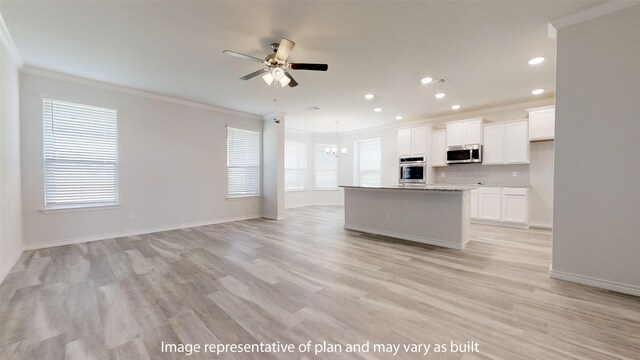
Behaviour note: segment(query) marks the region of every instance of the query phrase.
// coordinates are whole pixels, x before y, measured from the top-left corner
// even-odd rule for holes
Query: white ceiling
[[[397,113],[409,120],[451,113],[451,104],[460,103],[464,110],[534,99],[530,92],[533,88],[546,88],[545,97],[554,94],[555,42],[547,37],[547,22],[595,5],[602,1],[420,2],[327,2],[323,1],[287,2],[23,2],[1,1],[0,11],[27,65],[260,115],[274,112],[273,98],[278,97],[278,109],[287,113],[287,127],[314,132],[334,132],[334,121],[339,120],[341,132],[394,123]],[[260,68],[260,64],[223,55],[224,48],[263,58],[268,53],[270,43],[286,37],[297,42],[289,61],[329,63],[329,72],[291,71],[300,86],[293,88],[268,87],[259,77],[244,82],[237,79]],[[448,95],[442,100],[434,100],[435,89],[422,86],[419,79],[427,75],[447,78],[449,83],[439,88]],[[547,60],[536,68],[526,62],[534,56],[544,56]],[[367,101],[362,96],[370,91],[376,94],[375,100]],[[314,106],[323,107],[323,111],[313,113],[305,109]],[[380,114],[372,111],[377,105],[384,109]]]

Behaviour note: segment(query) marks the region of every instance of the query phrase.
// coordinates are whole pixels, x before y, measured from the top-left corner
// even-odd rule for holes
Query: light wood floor
[[[472,225],[472,239],[463,252],[405,242],[344,230],[342,207],[309,207],[288,211],[285,221],[252,220],[26,252],[0,287],[0,359],[156,359],[176,357],[160,353],[160,341],[192,343],[320,342],[345,343],[440,343],[478,341],[479,354],[430,354],[427,358],[562,359],[638,359],[640,355],[640,298],[549,279],[550,232],[489,227]],[[342,354],[340,358],[391,358],[380,354]],[[287,354],[277,358],[317,358],[312,354]],[[401,353],[395,358],[425,358]],[[269,358],[261,354],[236,358]],[[194,355],[188,359],[210,357]],[[322,358],[337,358],[329,353]]]

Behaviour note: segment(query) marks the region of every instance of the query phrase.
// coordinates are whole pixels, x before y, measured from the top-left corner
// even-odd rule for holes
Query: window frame
[[[338,147],[338,144],[316,143],[314,145],[314,191],[335,191],[339,189],[339,164],[337,156],[335,159],[335,170],[318,169],[318,151],[320,146],[322,146],[320,149],[322,153],[326,147],[332,148],[333,147]],[[317,182],[317,175],[318,171],[333,171],[335,174],[335,187],[318,187]],[[326,156],[331,156],[330,154]]]
[[[227,125],[226,128],[225,153],[226,169],[226,200],[233,200],[262,197],[263,193],[263,186],[262,182],[263,178],[262,173],[263,163],[262,152],[263,154],[262,146],[263,142],[262,135],[262,131],[237,127]],[[229,194],[229,154],[228,150],[229,144],[229,130],[231,129],[247,132],[250,132],[258,134],[258,159],[259,163],[257,167],[258,169],[258,193],[254,194]],[[247,168],[246,166],[241,168]]]
[[[284,169],[285,173],[285,192],[303,192],[308,190],[308,144],[304,142],[291,141],[285,140],[285,165]],[[304,145],[304,168],[287,168],[286,152],[287,143],[299,145]],[[286,180],[286,176],[287,170],[292,171],[302,172],[304,177],[304,182],[302,187],[291,188],[287,188]]]
[[[112,209],[120,207],[120,150],[119,141],[120,137],[119,118],[119,109],[87,104],[79,101],[73,100],[62,99],[50,96],[40,95],[41,104],[42,144],[42,157],[43,179],[42,186],[43,192],[42,197],[43,205],[39,212],[45,213],[72,212],[79,211],[102,210]],[[45,102],[48,101],[54,103],[64,103],[87,108],[97,109],[103,111],[107,110],[114,113],[115,123],[115,161],[113,162],[115,170],[115,201],[107,202],[92,202],[80,203],[69,205],[48,205],[47,198],[47,138],[45,120]]]
[[[367,139],[358,140],[354,141],[354,175],[356,182],[358,186],[382,186],[382,138],[371,138]],[[380,169],[375,171],[368,170],[364,172],[361,168],[361,158],[360,154],[361,150],[361,144],[369,142],[374,142],[374,141],[378,143],[380,148],[380,157],[379,161]],[[363,185],[362,182],[363,177],[362,175],[368,173],[378,173],[380,180],[379,184],[375,185]]]

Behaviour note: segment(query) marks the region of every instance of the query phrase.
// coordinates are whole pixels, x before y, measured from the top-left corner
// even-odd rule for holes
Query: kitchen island
[[[399,186],[343,186],[345,197],[345,229],[354,230],[460,250],[464,249],[465,245],[468,240],[468,231],[470,223],[470,193],[474,186],[436,185],[401,185]]]

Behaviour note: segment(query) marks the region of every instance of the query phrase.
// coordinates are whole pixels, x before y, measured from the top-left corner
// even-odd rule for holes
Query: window
[[[228,178],[228,197],[235,197],[260,196],[260,160],[261,156],[260,151],[260,132],[227,127],[227,156]]]
[[[285,144],[285,191],[298,191],[306,189],[307,159],[307,146],[305,143],[291,142],[286,141]]]
[[[117,137],[117,110],[108,109],[48,99],[43,99],[43,113],[45,184],[45,209],[103,206],[118,204],[118,160]]]
[[[337,189],[338,161],[336,157],[331,155],[326,154],[325,148],[337,148],[337,145],[333,144],[316,144],[315,153],[315,161],[314,188],[320,190],[333,190]]]
[[[357,176],[359,185],[366,186],[380,186],[382,181],[381,180],[381,139],[373,139],[369,140],[357,141],[357,155],[358,159],[357,164]]]

